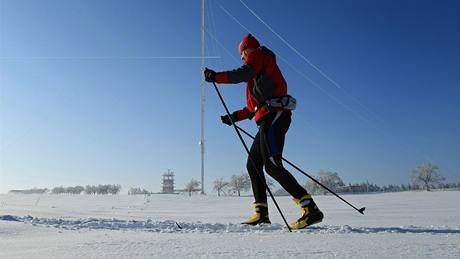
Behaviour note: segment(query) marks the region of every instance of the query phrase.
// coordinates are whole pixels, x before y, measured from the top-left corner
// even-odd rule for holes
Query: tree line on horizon
[[[460,189],[460,183],[444,183],[445,178],[439,174],[439,167],[426,160],[412,171],[409,184],[392,184],[380,186],[367,182],[345,184],[337,172],[333,172],[325,170],[321,170],[317,176],[312,176],[320,183],[337,193],[365,193],[388,192],[393,192],[417,190],[448,189]],[[118,194],[121,189],[121,185],[117,184],[108,184],[102,185],[97,185],[76,186],[62,187],[64,186],[55,187],[50,190],[46,188],[35,188],[23,190],[10,190],[9,193],[28,194],[43,194],[47,193],[56,194],[83,194],[97,195]],[[251,182],[249,176],[245,171],[238,175],[232,175],[228,181],[221,178],[216,179],[213,183],[213,190],[220,196],[241,196],[241,193],[251,190]],[[328,194],[327,190],[310,179],[303,185],[311,194],[322,195]],[[200,182],[193,179],[186,184],[183,190],[178,190],[179,193],[186,193],[190,196],[194,193],[200,191]],[[155,193],[138,187],[131,187],[128,191],[128,195],[149,195]],[[282,188],[274,192],[275,195],[290,195]],[[273,187],[275,184],[274,180],[267,176],[266,178],[268,187]]]
[[[110,194],[113,195],[118,194],[121,190],[121,185],[117,184],[101,184],[97,185],[86,185],[84,188],[83,186],[65,187],[59,186],[61,187],[54,187],[51,191],[52,194],[81,194],[83,193],[93,195],[106,195]]]
[[[117,184],[106,184],[104,185],[101,184],[97,185],[87,185],[84,187],[79,185],[75,186],[62,187],[64,186],[55,187],[50,190],[48,188],[38,189],[40,188],[35,188],[23,190],[10,190],[9,193],[28,194],[43,194],[47,193],[56,194],[81,194],[83,193],[93,195],[107,195],[109,194],[114,195],[119,193],[121,189],[121,185]]]
[[[251,190],[251,182],[250,178],[248,174],[243,172],[239,175],[232,175],[228,182],[222,178],[216,179],[213,183],[213,191],[217,192],[218,196],[225,195],[232,195],[241,196],[241,193]],[[274,180],[270,178],[266,177],[266,182],[269,188],[274,186],[275,184]]]
[[[237,196],[241,196],[241,194],[251,189],[251,183],[250,178],[248,174],[244,172],[240,173],[242,174],[236,175],[232,175],[228,181],[221,178],[216,179],[213,183],[213,191],[217,192],[218,196],[224,195],[226,196],[230,195]],[[184,189],[179,191],[187,193],[190,197],[194,193],[201,191],[200,187],[200,182],[194,179],[193,179],[186,184]],[[270,178],[266,178],[268,186],[270,187],[274,185],[274,181]]]

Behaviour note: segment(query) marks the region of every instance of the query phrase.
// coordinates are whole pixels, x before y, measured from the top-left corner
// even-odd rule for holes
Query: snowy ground
[[[343,196],[358,207],[365,206],[366,210],[364,216],[351,209],[333,196],[317,196],[316,201],[327,217],[323,222],[308,229],[289,233],[275,208],[271,203],[270,213],[273,224],[267,227],[247,227],[237,224],[252,213],[250,206],[252,197],[231,197],[167,195],[136,196],[42,195],[0,195],[0,258],[198,258],[232,258],[239,257],[262,258],[333,258],[460,258],[460,191],[444,192],[410,192],[364,195],[347,195]],[[298,209],[288,197],[276,197],[288,221],[294,221],[298,216]]]

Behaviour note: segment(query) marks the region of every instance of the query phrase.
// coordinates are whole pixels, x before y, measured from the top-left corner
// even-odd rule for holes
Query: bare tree
[[[104,185],[98,184],[100,185],[88,185],[84,188],[84,192],[87,194],[95,194],[102,195],[113,194],[117,194],[119,193],[121,189],[121,185],[112,185],[108,184]],[[78,186],[74,188],[77,188],[79,189],[83,188]]]
[[[425,161],[414,170],[413,169],[412,180],[413,184],[417,185],[421,185],[428,191],[430,191],[432,186],[435,184],[439,183],[445,179],[444,177],[443,177],[438,173],[439,167],[435,165],[428,161]]]
[[[196,191],[199,191],[200,182],[196,180],[192,179],[189,183],[187,183],[184,189],[187,193],[188,191],[188,193],[190,197],[192,193]]]
[[[315,194],[319,193],[319,189],[322,187],[320,186],[313,181],[311,180],[307,180],[306,184],[305,185],[305,189],[311,194]]]
[[[97,189],[96,186],[92,185],[86,185],[85,188],[85,193],[88,194],[95,194],[97,193]]]
[[[65,188],[61,186],[59,187],[54,187],[51,191],[52,194],[60,194],[65,193]]]
[[[224,189],[229,185],[229,183],[225,181],[221,178],[219,178],[215,180],[213,184],[213,190],[217,191],[218,195],[219,197],[221,193],[225,193]]]
[[[330,189],[336,192],[338,188],[343,186],[345,185],[341,178],[339,177],[337,172],[332,172],[324,170],[320,170],[319,175],[317,179],[319,182],[326,186]],[[311,193],[322,194],[326,194],[329,192],[328,191],[319,185],[314,182],[310,180],[309,180],[306,185],[306,189]]]
[[[242,175],[233,175],[230,180],[229,184],[230,188],[240,196],[241,192],[242,191],[246,191],[250,189],[250,179],[248,174],[244,173],[240,174]]]
[[[131,187],[128,191],[128,195],[150,195],[150,192],[149,191],[145,189],[141,189],[140,187]]]
[[[77,194],[81,194],[84,190],[85,188],[82,186],[75,186],[74,189],[74,193]]]
[[[108,189],[107,192],[113,195],[117,194],[119,193],[121,189],[121,185],[115,184],[117,185],[113,184],[115,185],[108,185]]]

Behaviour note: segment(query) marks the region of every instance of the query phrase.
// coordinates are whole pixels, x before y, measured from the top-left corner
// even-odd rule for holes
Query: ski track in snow
[[[21,222],[38,226],[52,227],[69,230],[91,229],[100,230],[129,230],[164,233],[234,233],[257,232],[285,232],[289,230],[283,225],[279,224],[275,224],[260,226],[250,226],[238,224],[209,223],[195,222],[191,223],[185,222],[178,222],[170,220],[160,221],[153,221],[149,219],[145,221],[132,220],[108,219],[87,218],[83,219],[42,218],[29,216],[0,215],[0,220],[6,221]],[[453,228],[434,226],[424,227],[414,226],[392,227],[354,227],[346,225],[341,226],[325,225],[318,225],[302,230],[295,231],[309,234],[348,234],[352,233],[357,234],[390,233],[404,234],[408,233],[413,234],[460,234],[460,228]]]

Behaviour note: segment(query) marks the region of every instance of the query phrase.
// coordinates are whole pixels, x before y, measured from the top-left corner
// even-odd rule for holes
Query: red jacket
[[[246,94],[247,106],[244,108],[235,112],[237,121],[243,120],[251,117],[255,113],[255,119],[258,123],[263,117],[269,113],[268,109],[258,107],[259,104],[261,104],[268,99],[282,96],[287,94],[287,84],[279,68],[276,63],[276,57],[274,53],[267,48],[263,46],[247,54],[244,64],[240,67],[234,70],[216,73],[215,82],[218,83],[229,83],[233,84],[245,81],[247,82]],[[277,111],[272,109],[271,111]],[[258,108],[255,112],[257,106]]]

